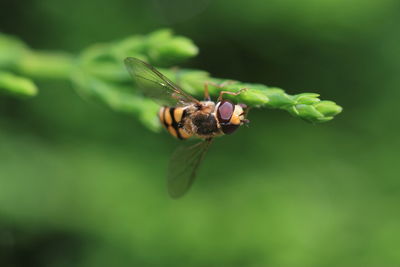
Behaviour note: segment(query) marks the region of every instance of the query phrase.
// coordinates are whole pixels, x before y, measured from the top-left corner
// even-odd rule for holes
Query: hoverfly
[[[219,95],[217,103],[211,101],[208,91],[208,83],[205,83],[204,92],[204,101],[200,101],[185,92],[151,65],[136,58],[129,57],[125,59],[126,67],[136,83],[138,88],[145,95],[161,105],[158,116],[160,121],[170,134],[176,138],[183,140],[193,137],[197,137],[204,140],[196,144],[178,147],[171,157],[167,178],[168,192],[172,198],[177,198],[183,196],[188,190],[192,184],[196,176],[196,172],[206,153],[214,137],[232,133],[241,125],[249,122],[245,118],[247,107],[245,104],[234,104],[230,101],[222,98],[224,94],[237,95],[246,89],[243,89],[237,92],[221,91]]]

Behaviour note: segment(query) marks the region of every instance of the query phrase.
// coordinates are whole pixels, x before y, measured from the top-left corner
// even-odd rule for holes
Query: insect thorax
[[[216,136],[221,134],[215,114],[215,103],[211,101],[201,101],[202,105],[201,109],[197,108],[195,110],[191,109],[192,112],[188,116],[188,121],[190,121],[191,127],[194,135],[197,135],[198,137],[205,138]]]
[[[214,115],[211,113],[196,112],[193,116],[192,119],[192,125],[193,123],[195,129],[195,133],[200,136],[212,136],[219,132],[217,121]]]
[[[222,134],[215,115],[215,103],[210,101],[202,101],[202,107],[199,107],[194,104],[181,107],[162,107],[160,110],[159,117],[162,124],[163,124],[170,134],[180,139],[185,139],[194,135],[203,138],[213,137]]]

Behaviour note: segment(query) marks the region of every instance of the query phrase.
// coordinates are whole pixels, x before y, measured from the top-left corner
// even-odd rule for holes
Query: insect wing
[[[129,72],[135,81],[139,88],[145,96],[151,98],[158,103],[162,105],[173,106],[181,104],[190,103],[200,103],[195,98],[186,93],[151,65],[136,58],[129,57],[125,59],[125,64]]]
[[[212,141],[213,140],[209,139],[202,142],[189,146],[182,146],[177,148],[173,154],[170,161],[167,179],[168,189],[169,194],[173,198],[178,198],[184,195],[190,188],[194,181],[196,177],[196,172],[202,161]]]

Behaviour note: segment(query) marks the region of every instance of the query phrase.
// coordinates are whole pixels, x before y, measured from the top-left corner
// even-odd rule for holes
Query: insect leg
[[[243,88],[241,89],[237,92],[224,91],[220,91],[219,98],[218,96],[218,101],[222,101],[224,93],[225,94],[236,96],[248,90],[247,88]]]

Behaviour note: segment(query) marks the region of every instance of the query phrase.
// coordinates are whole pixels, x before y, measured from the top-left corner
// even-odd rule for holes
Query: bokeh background
[[[17,36],[36,49],[60,50],[77,53],[93,43],[110,41],[134,34],[144,34],[166,26],[191,39],[200,47],[200,55],[181,66],[207,70],[214,76],[261,83],[286,89],[288,93],[316,92],[344,107],[344,112],[331,122],[313,125],[292,117],[283,111],[265,109],[251,110],[251,124],[231,136],[219,139],[210,150],[194,186],[188,195],[178,201],[169,199],[165,187],[165,175],[168,159],[177,142],[165,133],[153,133],[132,117],[116,113],[101,105],[81,98],[66,81],[39,81],[40,94],[33,99],[21,100],[2,95],[0,99],[0,266],[272,266],[276,267],[325,266],[377,266],[388,267],[400,265],[400,181],[399,177],[400,123],[397,107],[400,95],[400,3],[396,0],[286,0],[232,0],[226,1],[196,0],[147,1],[121,0],[84,0],[80,1],[46,0],[17,1],[0,0],[0,31]]]

